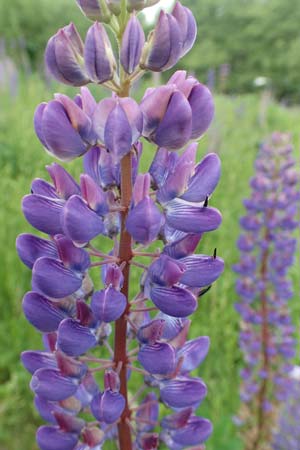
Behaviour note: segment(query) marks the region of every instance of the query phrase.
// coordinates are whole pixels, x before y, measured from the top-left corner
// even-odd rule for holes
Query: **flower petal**
[[[85,153],[86,151],[86,147],[80,135],[72,125],[63,104],[60,101],[54,100],[48,103],[43,114],[42,127],[42,131],[48,150],[61,160],[66,161],[73,159]]]
[[[107,289],[96,292],[92,295],[91,306],[96,318],[102,322],[108,323],[119,319],[125,310],[127,302],[126,298],[123,294],[112,287],[108,287]]]
[[[76,320],[68,318],[62,321],[58,329],[58,341],[57,339],[58,348],[68,355],[73,356],[79,356],[85,353],[90,349],[94,347],[97,343],[97,339],[94,333],[87,327],[83,326]]]
[[[166,218],[167,224],[176,229],[189,233],[194,233],[196,234],[217,229],[221,223],[222,217],[220,213],[217,209],[210,207],[206,207],[196,206],[179,199],[174,199],[166,205]]]
[[[171,97],[166,113],[156,130],[154,141],[159,146],[172,150],[179,149],[185,145],[191,137],[192,127],[192,110],[185,96],[179,91],[175,91]]]
[[[218,183],[220,178],[221,172],[221,163],[219,157],[215,153],[210,153],[197,165],[195,169],[195,173],[188,183],[188,187],[186,192],[180,197],[186,201],[195,202],[200,202],[205,201],[206,197],[210,196],[214,190]]]
[[[164,313],[173,317],[187,317],[195,311],[197,307],[197,302],[195,296],[190,292],[184,289],[175,286],[170,288],[158,286],[153,286],[150,292],[150,297],[154,304]]]
[[[41,450],[74,450],[75,447],[78,441],[76,434],[71,433],[67,433],[61,430],[57,427],[49,426],[42,426],[38,429],[36,437],[38,445]]]
[[[78,387],[78,382],[74,379],[69,377],[65,377],[61,375],[60,371],[55,369],[41,368],[36,371],[33,376],[31,380],[30,385],[31,389],[38,395],[42,396],[46,399],[53,401],[58,401],[63,400],[73,395],[76,391]]]
[[[77,196],[72,196],[65,205],[62,217],[62,223],[65,233],[75,242],[81,244],[85,244],[100,234],[104,232],[104,227],[102,219],[93,211],[89,208],[81,197]]]
[[[29,292],[24,296],[22,304],[23,310],[26,317],[28,321],[40,331],[45,333],[52,332],[56,331],[61,321],[67,316],[65,312],[60,309],[55,303],[48,299],[35,292]]]
[[[142,346],[138,354],[138,360],[144,368],[147,371],[151,374],[159,375],[163,375],[170,374],[175,371],[175,352],[174,348],[170,345],[166,343],[158,343],[150,345],[142,345]]]
[[[210,256],[204,255],[192,255],[187,257],[180,260],[186,267],[186,269],[180,279],[180,282],[190,287],[202,287],[210,285],[212,283],[220,276],[224,269],[224,262],[221,258],[217,257]]]
[[[201,401],[205,398],[207,391],[206,387],[202,380],[197,378],[192,378],[183,377],[164,382],[160,390],[161,400],[168,406],[174,408],[181,408],[194,407],[198,406]]]
[[[53,353],[51,353],[40,351],[24,351],[21,355],[21,359],[22,363],[27,370],[33,375],[38,369],[43,368],[52,368],[57,369],[57,364],[56,359]]]
[[[181,366],[181,372],[189,372],[197,368],[202,362],[205,358],[208,352],[210,344],[210,339],[206,336],[201,336],[197,338],[186,342],[181,348],[177,350],[177,358],[183,357],[183,362]]]
[[[63,201],[59,200],[52,199],[36,194],[28,195],[23,198],[22,205],[22,209],[25,217],[28,222],[34,227],[40,231],[52,235],[58,234],[62,233],[62,228],[60,223],[63,206]]]
[[[104,422],[108,424],[111,424],[118,420],[122,413],[125,407],[125,400],[123,396],[117,392],[113,392],[107,389],[104,393],[99,393],[95,395],[91,403],[91,411],[95,418],[101,422]]]
[[[73,271],[65,267],[62,262],[51,258],[41,257],[35,263],[32,272],[32,285],[33,289],[49,297],[60,299],[76,292],[82,286],[82,278],[74,273]]]
[[[37,259],[43,256],[47,256],[53,258],[58,258],[58,253],[55,244],[51,241],[29,234],[23,234],[19,235],[16,241],[16,246],[18,254],[23,263],[31,269]]]

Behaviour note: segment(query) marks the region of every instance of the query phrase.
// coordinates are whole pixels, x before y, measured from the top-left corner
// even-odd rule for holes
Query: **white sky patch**
[[[174,0],[161,0],[160,2],[153,6],[145,9],[143,13],[148,24],[153,24],[158,13],[161,9],[168,10],[171,8],[174,3]]]

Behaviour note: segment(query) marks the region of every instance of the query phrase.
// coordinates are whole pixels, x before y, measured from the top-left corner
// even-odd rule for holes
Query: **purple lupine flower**
[[[210,125],[214,115],[214,105],[211,93],[206,86],[198,82],[195,78],[191,77],[186,78],[186,72],[182,71],[178,71],[172,76],[167,85],[156,88],[152,88],[147,90],[141,104],[141,109],[144,116],[143,136],[159,146],[164,147],[170,150],[175,150],[184,146],[189,140],[201,137]]]
[[[197,32],[197,28],[195,19],[191,11],[187,8],[183,6],[177,1],[171,14],[161,11],[158,21],[155,28],[149,37],[144,50],[141,63],[142,68],[157,72],[168,70],[174,66],[192,47],[195,41]]]
[[[82,105],[78,106],[78,101],[73,101],[65,95],[57,94],[54,99],[48,103],[43,103],[38,106],[35,112],[34,121],[35,130],[38,137],[41,142],[48,151],[60,160],[67,161],[82,155],[96,142],[93,130],[91,117],[89,116],[90,108],[85,108],[86,103],[83,103],[83,96],[86,96],[87,87],[82,97]]]
[[[243,232],[238,241],[238,247],[241,253],[241,259],[233,268],[239,275],[236,285],[236,290],[241,301],[235,305],[242,319],[240,338],[240,345],[244,355],[245,367],[242,371],[241,399],[243,403],[239,419],[245,428],[243,435],[249,449],[260,447],[270,442],[277,404],[288,399],[290,384],[288,374],[290,361],[295,356],[295,347],[294,330],[291,321],[288,303],[293,294],[288,275],[288,269],[293,263],[296,245],[296,241],[293,236],[293,231],[297,226],[295,205],[299,199],[299,176],[293,167],[295,163],[292,154],[292,148],[287,135],[274,133],[269,140],[262,145],[255,163],[256,173],[250,182],[252,189],[251,197],[244,202],[247,212],[240,222]]]
[[[84,56],[86,72],[92,82],[101,84],[112,79],[116,68],[116,63],[109,38],[103,25],[97,22],[91,26],[87,33],[84,50]]]
[[[86,84],[90,81],[87,73],[84,67],[83,60],[83,54],[84,46],[80,36],[73,23],[59,30],[48,42],[45,54],[45,62],[49,71],[58,81],[76,86],[82,86]]]
[[[83,42],[72,23],[49,40],[46,51],[46,63],[52,75],[61,82],[82,87],[74,99],[57,93],[53,101],[39,105],[33,118],[37,137],[50,154],[64,161],[83,156],[83,172],[77,181],[57,162],[46,166],[51,182],[38,178],[32,182],[30,194],[25,196],[22,203],[23,212],[30,225],[45,235],[21,234],[16,241],[19,258],[32,272],[32,290],[25,294],[22,305],[25,316],[42,336],[43,349],[24,351],[21,357],[23,365],[31,375],[30,387],[34,394],[36,410],[48,424],[37,429],[37,442],[41,450],[100,450],[110,439],[122,450],[154,450],[164,443],[170,448],[180,450],[190,446],[201,447],[213,430],[209,420],[196,416],[196,410],[207,394],[206,385],[196,372],[208,353],[209,336],[188,337],[192,321],[189,317],[198,308],[198,298],[205,294],[224,269],[224,263],[214,248],[209,255],[195,253],[203,234],[219,227],[223,216],[211,204],[211,198],[220,178],[220,159],[215,153],[205,154],[197,164],[197,143],[188,141],[201,137],[212,121],[214,109],[212,97],[208,89],[184,71],[176,72],[165,86],[147,90],[140,105],[130,95],[131,84],[142,76],[145,68],[160,71],[170,68],[191,49],[196,36],[196,25],[192,12],[177,2],[171,14],[162,13],[146,43],[143,29],[135,14],[146,7],[156,4],[158,0],[76,0],[86,17],[98,21],[91,25]],[[159,146],[146,173],[139,173],[143,137]],[[274,257],[271,264],[281,275],[276,280],[277,291],[289,296],[290,288],[285,281],[284,264]],[[113,94],[97,103],[85,84],[89,82],[109,88]],[[110,27],[120,41],[115,55],[104,23]],[[252,217],[244,221],[247,229],[258,231],[260,224]],[[291,344],[288,333],[278,349],[284,353],[290,352]],[[296,178],[289,164],[283,174],[291,186]],[[251,297],[254,285],[247,281],[239,288]],[[248,276],[252,273],[253,262],[249,256],[244,266]],[[282,227],[290,228],[292,221],[286,214],[281,221]],[[165,418],[161,417],[160,405],[174,411]],[[249,250],[256,244],[245,237],[244,244]],[[279,198],[282,210],[289,192]],[[269,319],[291,325],[273,314]],[[245,306],[242,313],[256,319]],[[280,239],[277,251],[286,246]],[[129,284],[134,269],[135,283]],[[280,387],[283,381],[279,376],[276,382]],[[141,258],[147,258],[148,264],[142,264]]]
[[[281,407],[279,413],[279,417],[273,437],[272,449],[276,450],[296,450],[299,445],[300,439],[299,424],[300,414],[299,407],[300,387],[299,366],[294,366],[290,372],[290,384],[288,396],[284,403]]]

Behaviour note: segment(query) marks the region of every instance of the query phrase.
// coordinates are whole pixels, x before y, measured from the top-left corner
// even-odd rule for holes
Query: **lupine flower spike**
[[[162,443],[175,450],[191,447],[201,448],[212,432],[212,423],[196,413],[207,392],[206,385],[194,372],[207,355],[210,342],[207,336],[188,338],[192,315],[198,307],[198,300],[222,273],[225,264],[212,248],[210,256],[195,252],[205,233],[215,230],[221,223],[221,214],[210,202],[220,176],[220,159],[212,152],[196,162],[197,144],[194,140],[201,137],[212,121],[214,109],[212,96],[208,89],[184,71],[176,72],[165,86],[147,90],[140,105],[130,97],[130,86],[147,70],[161,71],[174,66],[179,59],[191,49],[196,36],[196,25],[191,11],[177,2],[171,14],[162,13],[153,32],[146,38],[136,13],[144,8],[156,4],[158,0],[79,0],[78,4],[88,19],[95,20],[82,40],[73,24],[65,27],[49,40],[46,51],[46,63],[50,72],[58,81],[81,87],[74,99],[58,93],[54,99],[37,107],[34,118],[35,132],[48,153],[64,162],[83,156],[84,171],[77,181],[57,162],[46,167],[51,180],[34,179],[30,194],[24,197],[22,207],[26,220],[45,237],[22,233],[17,240],[17,250],[21,260],[32,272],[31,290],[25,294],[23,301],[24,315],[42,336],[43,349],[22,352],[22,362],[32,376],[30,386],[35,396],[35,406],[47,424],[37,430],[37,442],[41,450],[100,450],[106,441],[115,441],[120,450],[155,450]],[[97,103],[87,86],[90,82],[112,89],[112,96]],[[143,137],[147,140],[148,159],[152,162],[147,173],[139,173],[139,163],[143,149]],[[131,270],[140,271],[140,281],[129,290]],[[110,26],[118,39],[118,46],[112,45],[105,26]],[[170,410],[164,419],[160,413],[161,405]],[[114,48],[120,49],[120,55],[114,55]],[[156,145],[155,152],[149,147]]]
[[[274,450],[296,450],[299,448],[300,438],[300,430],[299,426],[300,416],[300,366],[295,366],[290,373],[291,381],[291,386],[289,392],[288,398],[282,406],[279,412],[279,419],[275,429],[272,448]]]
[[[241,317],[240,345],[243,353],[245,366],[241,372],[242,383],[241,392],[242,406],[238,422],[241,426],[246,450],[266,450],[271,448],[272,430],[275,425],[278,404],[288,398],[291,381],[289,374],[292,359],[295,353],[294,329],[291,320],[288,303],[293,295],[292,286],[288,276],[288,269],[293,264],[296,245],[293,231],[298,225],[296,216],[299,197],[299,175],[296,171],[289,136],[275,132],[270,139],[262,145],[255,163],[256,173],[250,182],[252,189],[251,197],[243,202],[248,212],[240,221],[243,231],[238,241],[238,247],[241,253],[240,262],[233,267],[239,277],[236,284],[236,291],[241,301],[235,305]]]

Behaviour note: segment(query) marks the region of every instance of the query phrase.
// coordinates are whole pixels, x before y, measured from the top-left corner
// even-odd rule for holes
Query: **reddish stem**
[[[259,449],[259,446],[262,440],[266,431],[265,428],[268,423],[268,419],[264,410],[264,403],[270,379],[270,363],[268,349],[270,338],[270,333],[268,319],[268,304],[266,288],[265,286],[261,293],[261,310],[262,324],[261,337],[262,347],[263,369],[266,373],[266,377],[262,381],[258,394],[257,417],[257,432],[253,447],[253,450]],[[263,283],[267,283],[269,248],[267,248],[263,251],[260,271]],[[268,243],[270,239],[268,230],[266,230],[265,239]]]
[[[129,296],[129,290],[130,262],[132,258],[132,241],[131,237],[127,231],[125,225],[132,194],[132,170],[131,151],[121,161],[121,205],[124,209],[121,213],[121,229],[119,251],[119,260],[121,266],[123,263],[123,270],[124,282],[121,292],[126,296],[127,302],[127,306],[121,318],[116,321],[115,329],[114,360],[117,367],[121,362],[121,369],[119,374],[120,378],[120,393],[125,397],[125,407],[118,424],[119,444],[120,450],[132,450],[131,430],[129,424],[131,413],[128,404],[127,377],[127,364],[128,364],[126,343],[127,329],[127,318],[130,309],[130,305],[128,300]]]

